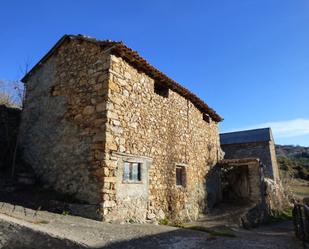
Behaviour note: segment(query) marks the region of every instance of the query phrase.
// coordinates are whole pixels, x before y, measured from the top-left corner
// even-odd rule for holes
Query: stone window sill
[[[122,184],[143,184],[143,182],[141,181],[122,181]]]

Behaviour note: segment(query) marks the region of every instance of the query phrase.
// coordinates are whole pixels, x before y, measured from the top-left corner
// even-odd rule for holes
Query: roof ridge
[[[238,132],[222,133],[220,135],[220,141],[222,145],[229,144],[249,143],[253,142],[272,141],[274,140],[272,134],[271,128],[267,127],[268,128],[262,128],[249,130],[237,131]]]
[[[223,134],[221,135],[225,134],[238,133],[244,132],[248,132],[262,130],[271,130],[271,128],[269,127],[263,127],[265,128],[261,128],[249,129],[236,131],[226,132],[220,133],[220,135]]]

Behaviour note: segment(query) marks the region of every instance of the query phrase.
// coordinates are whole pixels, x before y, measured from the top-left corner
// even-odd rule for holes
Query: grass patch
[[[233,238],[237,237],[232,231],[227,228],[217,229],[212,229],[201,226],[182,226],[182,228],[187,229],[198,231],[206,232],[207,233],[211,236],[214,237],[229,237]]]
[[[205,232],[209,234],[209,239],[214,239],[217,237],[228,237],[233,238],[238,237],[233,233],[234,232],[227,227],[219,227],[221,228],[211,229],[206,227],[195,225],[186,224],[178,223],[172,223],[167,219],[166,218],[159,221],[160,226],[161,225],[169,225],[180,228],[184,229],[188,229],[198,231]]]
[[[36,224],[49,224],[49,221],[44,220],[40,220],[38,221],[34,221],[31,223]]]
[[[277,211],[273,212],[273,214],[270,218],[270,222],[277,222],[281,221],[290,220],[293,218],[292,212],[292,208],[287,209],[282,211]]]
[[[290,187],[293,193],[302,198],[303,197],[309,197],[309,188],[308,184],[307,186],[305,185],[291,184]]]
[[[62,215],[66,216],[71,214],[70,213],[70,212],[66,210],[63,210]]]
[[[234,233],[226,231],[215,231],[208,233],[212,236],[217,236],[226,237],[230,237],[234,238],[237,237]]]
[[[164,219],[159,220],[158,224],[159,223],[161,225],[169,225],[170,222],[169,221],[167,218]]]

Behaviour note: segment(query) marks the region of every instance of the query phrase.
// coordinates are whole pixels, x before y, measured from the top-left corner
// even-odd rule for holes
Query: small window
[[[185,186],[186,179],[185,168],[184,166],[176,166],[176,185],[179,186]]]
[[[168,98],[169,92],[169,91],[168,87],[164,85],[161,83],[155,83],[154,86],[154,92],[159,95],[165,98]]]
[[[126,182],[140,182],[141,180],[141,163],[129,162],[125,162],[124,164],[123,181]]]
[[[53,96],[54,96],[55,90],[55,86],[51,86],[49,90],[50,95]]]
[[[210,116],[207,114],[203,113],[203,120],[207,122],[208,123],[210,123]]]

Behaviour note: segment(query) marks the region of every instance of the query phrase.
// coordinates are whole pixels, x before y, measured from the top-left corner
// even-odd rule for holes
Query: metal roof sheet
[[[271,128],[260,128],[262,129],[247,130],[234,132],[224,133],[220,134],[220,139],[221,145],[230,144],[246,143],[255,142],[264,142],[271,141],[272,139],[272,135]]]

